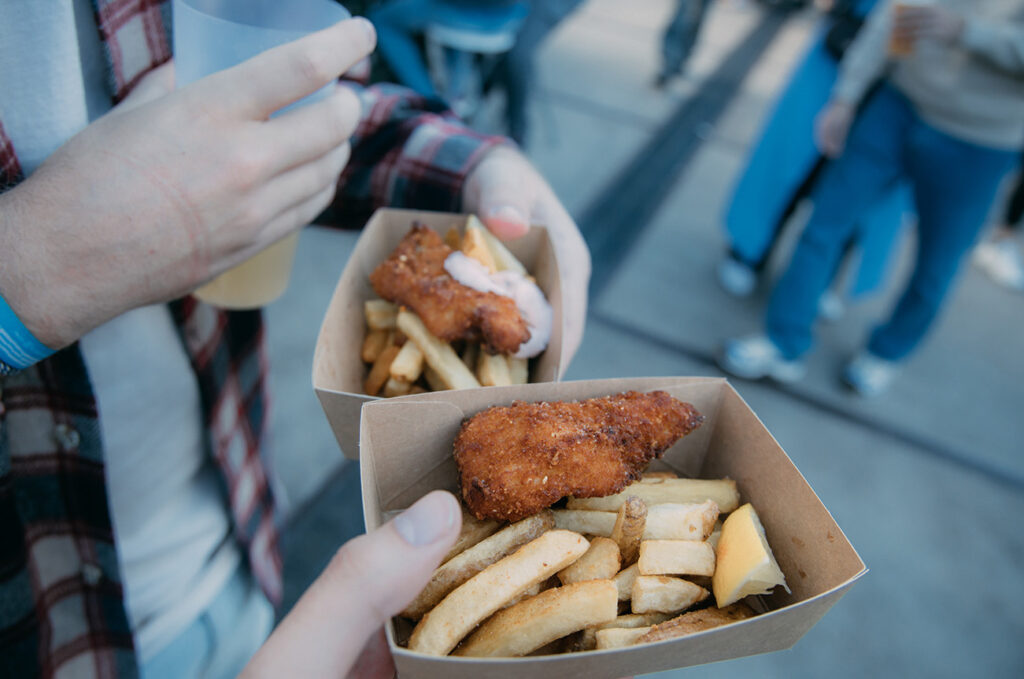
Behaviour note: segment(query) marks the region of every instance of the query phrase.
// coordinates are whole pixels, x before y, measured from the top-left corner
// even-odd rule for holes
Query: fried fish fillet
[[[680,401],[661,391],[644,393],[630,392],[576,402],[516,402],[507,407],[490,407],[464,422],[454,442],[454,457],[459,469],[462,497],[474,517],[516,521],[544,509],[567,495],[580,498],[606,496],[620,491],[629,483],[638,479],[647,464],[701,424],[704,418],[692,405]]]
[[[417,314],[431,333],[444,341],[466,340],[482,342],[491,353],[514,354],[520,346],[530,338],[530,332],[513,299],[490,292],[482,292],[459,283],[444,268],[444,261],[452,251],[435,231],[417,223],[402,240],[387,260],[381,263],[369,276],[373,289],[384,299],[409,308]]]

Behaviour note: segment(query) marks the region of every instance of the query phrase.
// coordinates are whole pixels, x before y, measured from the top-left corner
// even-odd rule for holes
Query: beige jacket
[[[856,104],[875,81],[891,66],[890,82],[910,100],[923,120],[940,130],[958,139],[993,148],[1018,150],[1024,147],[1024,0],[931,0],[936,4],[948,7],[965,18],[965,26],[958,42],[952,46],[932,41],[919,41],[911,56],[897,60],[889,60],[888,46],[893,0],[883,0],[876,7],[844,58],[840,68],[840,75],[833,90],[833,99]]]

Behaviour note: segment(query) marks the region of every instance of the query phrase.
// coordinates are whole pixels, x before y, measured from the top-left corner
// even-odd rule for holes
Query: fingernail
[[[484,217],[487,218],[514,222],[522,224],[527,224],[526,216],[517,208],[510,205],[504,205],[495,208],[491,208]]]
[[[370,44],[375,44],[376,40],[376,30],[372,23],[367,19],[363,17],[358,17],[357,19],[365,33]]]
[[[457,517],[456,504],[450,494],[441,492],[432,492],[418,501],[411,507],[394,519],[394,527],[406,542],[413,546],[423,546],[435,542],[447,533],[453,527]]]

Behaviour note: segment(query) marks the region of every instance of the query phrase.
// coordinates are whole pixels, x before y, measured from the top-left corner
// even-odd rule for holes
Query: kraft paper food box
[[[755,602],[768,611],[752,618],[685,637],[629,648],[520,658],[482,659],[432,656],[409,651],[395,642],[408,636],[408,625],[387,625],[387,636],[400,676],[435,679],[504,678],[615,678],[696,665],[785,649],[794,645],[866,572],[865,565],[810,486],[763,424],[726,380],[719,378],[633,378],[538,384],[430,393],[369,402],[361,410],[360,460],[364,515],[367,531],[385,523],[385,512],[405,508],[432,489],[458,490],[457,470],[452,457],[452,443],[463,419],[493,405],[507,405],[515,401],[576,400],[628,391],[664,390],[676,398],[694,404],[706,419],[701,427],[671,448],[656,465],[690,477],[735,479],[743,502],[752,503],[761,519],[770,544],[792,594],[777,586],[772,594]]]
[[[322,323],[314,354],[313,385],[344,455],[352,460],[358,457],[359,414],[362,403],[379,398],[362,394],[362,387],[368,368],[359,357],[366,328],[363,307],[365,301],[378,298],[369,281],[369,275],[393,250],[416,222],[426,225],[443,236],[453,226],[463,231],[468,215],[410,210],[378,209],[363,230],[338,282]],[[563,353],[564,317],[562,311],[564,303],[558,264],[547,230],[535,225],[525,236],[505,244],[535,279],[553,308],[554,320],[551,339],[544,353],[530,361],[530,382],[547,382],[560,380],[568,362]]]

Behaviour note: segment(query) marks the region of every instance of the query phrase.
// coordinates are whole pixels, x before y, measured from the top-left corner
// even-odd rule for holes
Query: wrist
[[[54,321],[65,316],[58,309],[51,307],[52,298],[46,293],[52,286],[52,277],[48,273],[47,261],[38,255],[41,246],[45,257],[45,243],[41,243],[39,238],[32,238],[32,227],[52,219],[44,204],[34,205],[30,198],[25,196],[26,186],[31,180],[27,180],[0,196],[0,290],[0,297],[11,315],[24,330],[50,353],[70,343],[75,338],[65,338],[60,331],[60,324]]]
[[[34,336],[4,299],[0,296],[0,375],[27,368],[53,354],[55,350],[47,346]]]

